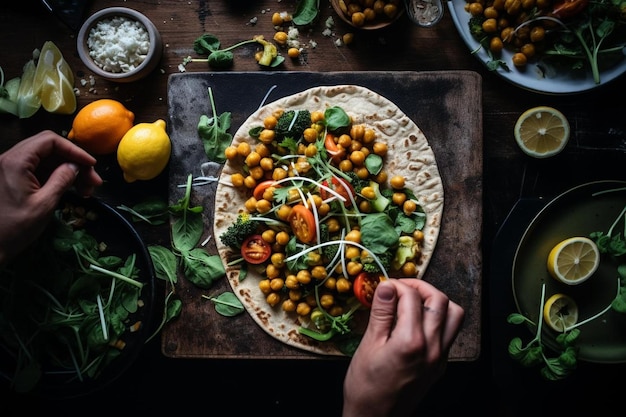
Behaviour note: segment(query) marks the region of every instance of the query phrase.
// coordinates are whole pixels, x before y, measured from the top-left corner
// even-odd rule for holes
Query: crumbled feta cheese
[[[97,65],[106,71],[114,73],[128,72],[139,66],[145,59],[149,51],[150,45],[149,33],[142,23],[120,16],[116,16],[99,22],[90,30],[87,43],[90,50],[89,54]]]

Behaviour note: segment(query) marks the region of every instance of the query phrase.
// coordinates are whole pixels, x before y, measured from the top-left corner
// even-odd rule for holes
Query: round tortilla
[[[320,111],[333,106],[339,106],[350,115],[355,124],[364,124],[377,131],[377,139],[387,143],[388,149],[384,167],[390,178],[394,175],[403,175],[406,180],[406,187],[412,190],[426,214],[426,223],[423,230],[425,236],[416,278],[421,279],[433,254],[439,233],[443,208],[444,191],[435,156],[425,136],[416,124],[388,99],[364,87],[353,85],[315,87],[265,105],[252,114],[235,133],[232,141],[235,146],[241,142],[248,142],[253,149],[257,141],[248,135],[251,128],[263,125],[263,120],[278,109]],[[215,199],[214,232],[218,251],[226,268],[227,278],[234,292],[244,305],[247,311],[263,330],[273,337],[289,345],[312,352],[329,355],[344,355],[333,341],[319,342],[298,333],[298,327],[304,324],[300,322],[297,314],[284,312],[279,305],[273,308],[265,301],[265,296],[259,289],[258,284],[262,276],[252,267],[248,268],[248,273],[244,280],[239,281],[239,266],[226,265],[232,257],[232,249],[222,244],[219,238],[237,218],[238,213],[245,210],[244,204],[251,194],[228,185],[232,174],[242,171],[242,164],[228,161],[222,171]],[[364,310],[360,318],[366,322],[369,312]]]

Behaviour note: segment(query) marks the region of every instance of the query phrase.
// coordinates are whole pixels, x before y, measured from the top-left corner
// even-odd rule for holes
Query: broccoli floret
[[[480,42],[485,38],[486,34],[483,30],[482,25],[485,20],[485,16],[474,16],[470,18],[468,25],[469,25],[469,30],[471,34],[474,38]]]
[[[381,269],[378,263],[371,257],[366,258],[362,258],[361,260],[363,267],[363,272],[376,273],[382,273]],[[380,254],[376,254],[376,256],[380,261],[385,270],[388,271],[391,269],[391,264],[394,257],[394,251],[390,250]]]
[[[363,188],[367,186],[369,186],[369,180],[367,179],[363,179],[359,178],[357,174],[353,171],[348,171],[344,173],[350,178],[350,182],[352,186],[356,193],[360,193]]]
[[[279,117],[275,128],[275,132],[279,139],[289,137],[296,140],[300,139],[305,129],[311,127],[311,113],[307,110],[290,110],[285,112]]]
[[[328,261],[333,260],[339,248],[339,244],[336,245],[326,245],[322,247],[322,254]],[[320,238],[322,242],[326,242],[330,241],[330,234],[328,229],[328,225],[325,223],[320,223],[319,228],[320,226]]]
[[[247,237],[253,234],[257,231],[258,223],[252,220],[251,219],[249,213],[240,213],[237,218],[235,223],[229,226],[226,231],[220,237],[222,243],[234,249],[239,249]]]

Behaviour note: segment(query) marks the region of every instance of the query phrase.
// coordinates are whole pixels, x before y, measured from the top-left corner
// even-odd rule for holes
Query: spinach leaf
[[[232,143],[232,136],[228,131],[231,125],[231,112],[225,112],[219,115],[217,113],[212,90],[209,86],[208,90],[213,116],[209,117],[205,115],[201,115],[197,129],[204,146],[205,153],[212,162],[222,163],[226,162],[225,149]]]
[[[177,273],[178,263],[175,254],[169,249],[159,245],[150,245],[148,249],[154,266],[156,278],[170,282],[173,285],[177,283]]]
[[[225,292],[216,297],[208,297],[215,305],[215,310],[220,314],[224,316],[231,317],[242,314],[245,310],[241,301],[237,298],[235,294],[231,292]]]
[[[397,244],[399,236],[390,217],[384,213],[373,213],[363,218],[361,222],[361,243],[375,253],[378,254],[384,253]]]
[[[214,281],[225,276],[225,270],[223,264],[219,255],[209,255],[204,248],[195,248],[185,253],[182,258],[185,277],[195,285],[204,289],[210,288]]]

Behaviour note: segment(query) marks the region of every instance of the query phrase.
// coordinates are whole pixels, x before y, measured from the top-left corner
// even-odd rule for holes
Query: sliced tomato
[[[332,177],[331,182],[326,181],[326,180],[322,182],[322,185],[329,188],[333,190],[340,195],[345,198],[344,205],[346,207],[350,207],[352,204],[352,198],[354,198],[355,194],[354,188],[352,186],[348,181],[342,178]],[[331,198],[332,194],[325,189],[320,187],[320,197],[324,200]]]
[[[291,226],[293,232],[297,239],[303,243],[310,243],[316,239],[316,225],[313,213],[302,204],[298,204],[293,207],[291,212],[289,215],[288,220]]]
[[[338,164],[345,155],[345,150],[341,149],[335,142],[334,137],[331,133],[327,133],[325,138],[324,145],[328,154],[329,154],[331,160]]]
[[[575,16],[579,14],[588,7],[589,0],[562,0],[554,4],[552,14],[562,19],[567,19]]]
[[[380,281],[380,277],[378,274],[365,272],[361,272],[355,279],[353,285],[353,291],[355,296],[363,306],[369,308],[371,307],[374,294],[375,290],[378,285]]]
[[[271,248],[269,244],[263,239],[261,235],[252,235],[247,238],[244,241],[241,248],[241,252],[242,256],[246,262],[253,264],[259,264],[264,262],[270,257],[271,253]]]
[[[267,181],[263,181],[257,185],[254,189],[253,194],[254,197],[257,201],[262,199],[263,195],[267,188],[271,186],[276,186],[274,180],[265,180]]]

